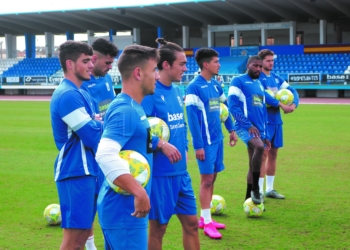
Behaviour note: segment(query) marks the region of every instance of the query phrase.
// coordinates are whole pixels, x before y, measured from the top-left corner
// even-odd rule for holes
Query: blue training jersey
[[[174,85],[168,86],[163,85],[159,80],[156,84],[155,94],[147,96],[143,99],[142,104],[143,107],[147,116],[157,117],[166,122],[170,130],[170,136],[169,143],[173,145],[178,149],[182,156],[182,158],[179,162],[172,164],[162,151],[156,151],[154,154],[153,176],[170,176],[179,175],[187,173],[186,158],[186,151],[188,151],[187,130],[183,109],[183,101],[180,89]]]
[[[275,95],[279,90],[283,89],[287,89],[289,90],[293,93],[294,97],[294,101],[293,102],[297,108],[299,102],[299,96],[297,91],[286,82],[283,78],[276,74],[272,72],[271,71],[270,75],[266,75],[265,73],[261,72],[259,79],[265,89],[270,89]],[[283,124],[280,112],[280,108],[278,107],[279,101],[276,99],[267,97],[268,96],[269,96],[267,93],[266,98],[266,103],[270,105],[272,105],[271,106],[267,108],[268,119],[268,123],[271,124]]]
[[[102,117],[103,118],[105,114],[110,103],[112,102],[116,95],[114,89],[113,85],[114,85],[110,75],[106,74],[105,76],[96,77],[92,75],[89,77],[91,77],[89,81],[84,81],[81,87],[81,88],[85,90],[90,94],[93,101],[96,112],[98,112]]]
[[[152,175],[153,158],[152,149],[152,144],[149,123],[142,107],[127,94],[121,93],[112,102],[106,113],[102,138],[107,138],[118,142],[121,146],[121,150],[135,150],[146,158],[150,166]],[[98,210],[100,226],[104,229],[146,228],[148,225],[148,216],[145,218],[137,218],[130,215],[134,212],[134,196],[118,194],[114,190],[110,188],[108,182],[104,181],[98,197]],[[151,184],[151,177],[145,188],[149,196],[150,194]]]
[[[212,79],[208,81],[200,75],[198,75],[190,82],[186,89],[186,94],[185,101],[189,128],[191,132],[193,145],[195,150],[204,148],[205,146],[217,143],[223,140],[223,136],[220,117],[220,102],[226,103],[226,97],[220,84],[216,81]],[[234,125],[230,116],[225,122],[226,129],[230,132],[235,129]]]
[[[261,139],[269,138],[267,132],[267,114],[265,102],[265,92],[263,87],[261,83],[258,79],[253,80],[248,74],[246,74],[234,78],[230,84],[228,96],[228,104],[230,113],[234,116],[237,130],[243,128],[247,130],[253,125],[258,129],[261,135]]]
[[[73,83],[67,79],[64,79],[53,93],[50,104],[51,121],[54,140],[59,153],[56,159],[54,166],[55,181],[59,181],[68,178],[88,175],[97,176],[98,170],[98,165],[95,159],[95,153],[101,136],[102,126],[100,122],[92,119],[95,113],[89,94],[85,91],[80,89]]]

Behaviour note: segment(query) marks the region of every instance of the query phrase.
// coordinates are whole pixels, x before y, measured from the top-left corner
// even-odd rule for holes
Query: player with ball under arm
[[[290,105],[284,105],[276,99],[272,98],[268,95],[266,95],[266,103],[270,105],[267,109],[268,123],[267,125],[269,134],[271,139],[271,149],[268,151],[264,151],[259,181],[260,193],[264,193],[263,189],[265,173],[266,173],[266,189],[265,196],[269,198],[284,199],[284,195],[278,193],[274,188],[274,183],[276,168],[277,154],[279,148],[283,147],[283,137],[282,124],[283,124],[279,108],[281,107],[285,114],[292,113],[296,108],[298,106],[299,100],[298,92],[292,87],[282,78],[278,75],[272,72],[274,64],[274,52],[265,48],[257,54],[263,59],[262,71],[259,78],[260,81],[266,90],[271,90],[275,95],[279,90],[288,89],[294,94],[294,102]]]
[[[122,91],[111,103],[106,113],[102,138],[97,150],[96,159],[107,180],[132,195],[125,195],[115,192],[105,180],[102,186],[98,197],[97,206],[99,221],[104,235],[105,249],[122,250],[147,250],[147,242],[148,214],[150,210],[150,202],[149,198],[152,181],[152,177],[144,188],[132,177],[128,166],[119,155],[120,150],[135,150],[146,158],[152,171],[153,160],[152,153],[158,147],[170,157],[172,162],[177,162],[181,157],[177,149],[168,144],[161,146],[161,142],[152,144],[156,137],[151,137],[149,123],[141,103],[144,97],[154,93],[156,80],[160,78],[157,71],[159,56],[157,49],[138,45],[130,45],[124,49],[118,61],[118,67],[122,77]]]

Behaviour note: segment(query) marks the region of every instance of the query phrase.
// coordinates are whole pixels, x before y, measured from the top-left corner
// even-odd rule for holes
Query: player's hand
[[[135,195],[134,198],[134,204],[135,210],[131,215],[138,218],[142,218],[146,217],[149,212],[151,207],[149,198],[145,190],[143,188],[139,195]]]
[[[165,142],[166,143],[162,146],[161,150],[167,157],[172,164],[177,162],[181,160],[182,159],[182,155],[181,154],[176,147],[169,143]]]
[[[100,114],[96,114],[93,116],[93,120],[100,121],[101,123],[102,120],[102,116]]]
[[[268,151],[271,149],[271,144],[270,140],[266,139],[265,138],[264,142],[266,145],[265,150]]]
[[[281,106],[279,107],[283,109],[281,110],[283,110],[285,114],[291,113],[294,109],[292,109],[291,105],[286,105],[280,102],[279,106]]]
[[[250,134],[254,137],[260,137],[260,133],[256,127],[255,126],[251,126],[248,131],[249,131]]]
[[[236,145],[238,139],[236,134],[235,131],[232,131],[230,134],[230,140],[228,144],[232,147]]]
[[[296,106],[293,102],[293,104],[289,105],[290,108],[290,112],[288,113],[292,113],[296,108]]]
[[[199,161],[204,161],[205,159],[205,153],[204,149],[199,149],[197,150],[196,151],[196,159],[201,160]]]

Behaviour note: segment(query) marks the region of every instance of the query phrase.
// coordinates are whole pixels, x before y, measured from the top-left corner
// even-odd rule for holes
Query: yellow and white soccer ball
[[[119,152],[119,154],[122,159],[126,161],[129,167],[130,173],[141,186],[144,187],[146,186],[149,180],[150,176],[150,167],[148,162],[144,156],[137,152],[132,150],[124,150]],[[127,195],[131,195],[119,187],[115,185],[107,179],[106,179],[111,188],[116,192],[120,194]]]
[[[161,139],[165,141],[168,141],[170,137],[170,130],[166,122],[161,119],[157,117],[148,117],[148,120],[150,125],[151,133]]]
[[[229,112],[227,106],[223,103],[220,102],[220,118],[221,122],[225,122],[227,119],[229,115]]]
[[[292,104],[294,100],[294,96],[292,92],[290,90],[286,89],[283,89],[279,90],[276,94],[276,99],[280,101],[281,102],[286,105],[290,105]]]
[[[249,198],[243,203],[243,209],[245,213],[248,217],[252,217],[252,218],[256,217],[260,217],[262,214],[264,210],[264,205],[263,203],[259,204],[255,204],[252,200],[253,199]]]
[[[217,214],[215,215],[222,214],[226,208],[226,203],[223,197],[219,195],[213,195],[212,197],[211,206],[210,208],[211,214]]]
[[[271,97],[276,98],[275,95],[275,93],[270,89],[266,89],[265,92],[269,94]],[[271,105],[266,104],[266,107],[271,107]]]
[[[49,204],[45,209],[43,214],[44,218],[49,225],[59,225],[61,222],[61,216],[60,205],[56,204]]]

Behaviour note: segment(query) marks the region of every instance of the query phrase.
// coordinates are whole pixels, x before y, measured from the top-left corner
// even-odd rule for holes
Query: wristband
[[[160,151],[166,142],[166,141],[163,140],[162,145],[156,150],[159,151]]]

